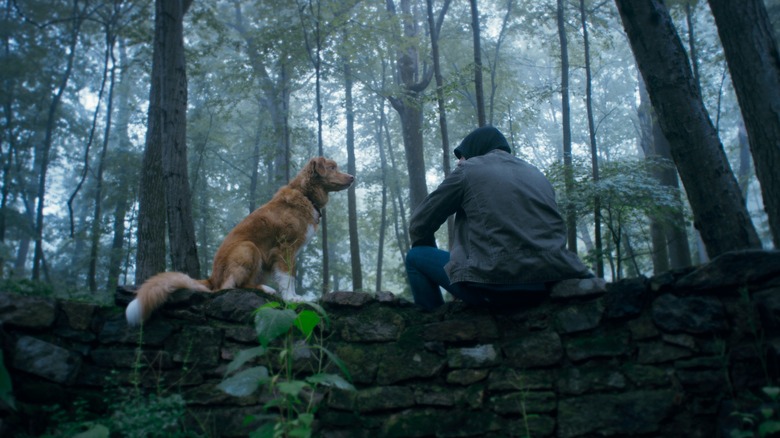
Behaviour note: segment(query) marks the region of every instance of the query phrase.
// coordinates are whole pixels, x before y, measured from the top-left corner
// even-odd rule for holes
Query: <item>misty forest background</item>
[[[3,0],[0,28],[0,156],[2,187],[0,218],[0,270],[7,287],[47,287],[62,293],[88,292],[110,302],[117,284],[133,284],[162,269],[178,269],[204,279],[209,273],[213,254],[227,232],[248,213],[264,203],[313,156],[328,155],[357,178],[351,190],[332,194],[320,232],[297,260],[299,291],[311,293],[333,290],[384,290],[408,294],[402,258],[410,246],[406,232],[410,211],[456,164],[451,150],[475,127],[490,123],[505,133],[516,155],[539,167],[554,182],[576,252],[609,281],[697,264],[724,250],[773,246],[773,234],[754,160],[759,143],[742,113],[710,3],[692,0],[664,2],[685,53],[689,72],[715,134],[705,150],[723,149],[739,189],[736,196],[706,179],[708,160],[681,166],[691,141],[673,134],[676,103],[664,104],[663,87],[645,86],[616,2],[593,0],[385,0],[249,0]],[[748,215],[749,223],[703,236],[692,225],[702,204],[733,197]],[[759,242],[716,244],[753,226]],[[780,24],[780,1],[765,1],[768,21]],[[767,166],[779,165],[778,137],[773,138],[774,160],[763,159]],[[447,226],[437,232],[438,246],[447,248]],[[720,208],[718,217],[740,215]],[[702,212],[702,224],[718,222]],[[756,101],[768,95],[757,90]]]

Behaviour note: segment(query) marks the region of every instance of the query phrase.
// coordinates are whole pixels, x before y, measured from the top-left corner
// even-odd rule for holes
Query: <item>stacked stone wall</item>
[[[320,300],[330,319],[322,343],[347,366],[357,391],[334,390],[324,392],[316,417],[317,435],[328,437],[529,436],[538,437],[639,436],[713,437],[735,427],[735,412],[746,412],[762,387],[776,383],[780,333],[780,251],[753,251],[727,254],[697,268],[603,284],[596,280],[575,280],[556,284],[547,303],[518,311],[488,311],[450,302],[436,312],[425,312],[389,293],[334,292]],[[0,292],[0,317],[3,359],[12,379],[17,408],[0,407],[0,433],[40,433],[47,426],[44,405],[70,406],[77,399],[87,400],[90,409],[99,410],[107,392],[139,386],[147,392],[180,393],[188,405],[184,421],[192,432],[210,436],[246,436],[251,428],[243,422],[248,415],[262,416],[265,394],[234,398],[216,388],[237,351],[257,346],[251,312],[274,298],[257,291],[233,290],[210,294],[180,290],[140,331],[126,326],[123,310],[133,293],[122,288],[113,307]]]

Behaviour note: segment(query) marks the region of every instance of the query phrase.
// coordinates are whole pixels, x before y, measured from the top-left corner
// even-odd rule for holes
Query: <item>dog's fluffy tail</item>
[[[164,272],[156,275],[146,280],[138,290],[136,294],[136,298],[131,301],[126,310],[126,317],[129,325],[138,325],[145,321],[155,309],[159,307],[166,301],[169,294],[179,289],[188,289],[205,292],[210,292],[208,280],[196,280],[183,273],[175,272]]]

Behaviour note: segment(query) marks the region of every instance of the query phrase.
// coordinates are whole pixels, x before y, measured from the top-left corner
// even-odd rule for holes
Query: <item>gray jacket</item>
[[[455,230],[449,263],[444,267],[451,282],[471,282],[495,284],[516,284],[550,282],[572,278],[582,278],[592,276],[576,255],[566,249],[566,232],[564,222],[557,208],[554,190],[544,175],[534,166],[499,149],[494,149],[483,155],[471,157],[459,166],[415,209],[410,222],[410,236],[413,246],[432,243],[434,233],[451,214],[455,214]]]

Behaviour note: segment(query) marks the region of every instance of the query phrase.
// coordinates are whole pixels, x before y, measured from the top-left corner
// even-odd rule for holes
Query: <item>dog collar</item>
[[[315,221],[316,224],[319,224],[322,216],[321,208],[310,198],[307,196],[306,198],[309,200],[312,205],[314,209],[316,214]]]

